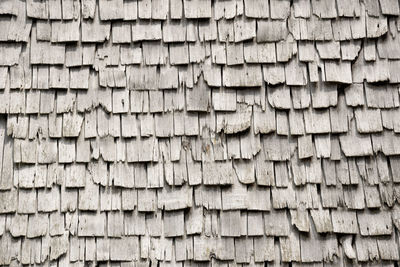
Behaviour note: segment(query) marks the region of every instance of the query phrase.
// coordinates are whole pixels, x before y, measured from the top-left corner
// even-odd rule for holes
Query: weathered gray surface
[[[400,107],[399,93],[400,73],[400,8],[397,0],[0,0],[0,266],[73,266],[259,266],[270,265],[344,266],[361,265],[392,266],[399,261],[400,195]]]

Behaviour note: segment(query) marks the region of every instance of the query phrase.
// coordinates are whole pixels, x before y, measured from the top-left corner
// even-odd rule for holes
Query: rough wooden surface
[[[0,5],[0,266],[266,266],[302,266],[397,266],[399,262],[400,196],[400,102],[399,98],[400,68],[400,6],[397,0],[1,0]]]

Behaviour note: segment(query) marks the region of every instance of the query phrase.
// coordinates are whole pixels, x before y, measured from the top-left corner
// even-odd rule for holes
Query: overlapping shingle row
[[[397,266],[399,260],[400,198],[400,110],[399,91],[400,73],[399,0],[66,0],[1,0],[0,5],[0,265],[71,266],[159,266],[304,265],[327,266],[374,265]]]

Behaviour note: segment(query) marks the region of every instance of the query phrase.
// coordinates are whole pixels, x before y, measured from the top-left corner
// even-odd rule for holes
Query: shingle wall
[[[356,265],[397,266],[399,258],[400,198],[400,24],[399,0],[80,0],[0,0],[0,265],[69,266],[265,266],[349,266]]]

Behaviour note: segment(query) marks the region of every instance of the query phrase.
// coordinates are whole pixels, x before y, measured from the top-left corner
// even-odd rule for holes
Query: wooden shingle
[[[313,9],[313,14],[321,18],[336,18],[337,14],[337,12],[335,2],[327,0],[313,0],[311,1]]]
[[[263,1],[253,1],[245,0],[244,3],[244,8],[245,6],[244,12],[247,17],[254,18],[268,18],[269,16],[269,4]]]
[[[257,22],[257,42],[267,42],[280,41],[285,39],[288,33],[284,21],[275,20],[271,21],[268,21],[260,20],[258,21]]]
[[[285,19],[289,16],[290,10],[290,1],[285,0],[281,1],[275,0],[271,0],[270,3],[270,9],[271,19]]]
[[[342,0],[338,0],[337,2],[338,14],[339,16],[350,17],[356,17],[360,16],[361,8],[359,1],[355,0],[347,1]]]
[[[48,5],[47,1],[42,1],[28,0],[27,3],[26,8],[27,14],[25,14],[29,17],[40,19],[47,19],[49,15],[49,12]]]
[[[399,15],[400,13],[400,9],[399,4],[397,1],[389,0],[381,0],[379,1],[382,13],[382,14],[389,15]]]
[[[188,18],[210,18],[211,16],[211,1],[209,0],[183,0],[184,12],[185,17]]]

